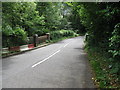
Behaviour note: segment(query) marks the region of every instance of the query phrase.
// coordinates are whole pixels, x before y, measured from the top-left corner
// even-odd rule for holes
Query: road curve
[[[82,36],[74,38],[64,40],[54,44],[49,45],[45,47],[44,47],[17,55],[2,59],[2,69],[3,73],[2,80],[2,87],[5,88],[95,88],[95,87],[91,78],[92,77],[90,68],[86,54],[83,50],[84,43],[83,42],[84,37]]]

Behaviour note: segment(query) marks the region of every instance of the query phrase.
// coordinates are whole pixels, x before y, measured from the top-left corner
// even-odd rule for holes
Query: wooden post
[[[50,41],[50,33],[46,33],[48,41],[49,39]]]
[[[34,43],[34,47],[37,47],[37,43],[38,35],[36,34],[34,34],[33,39]]]

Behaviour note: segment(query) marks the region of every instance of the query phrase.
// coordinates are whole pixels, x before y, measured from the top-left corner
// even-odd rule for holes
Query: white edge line
[[[32,68],[33,68],[38,65],[42,63],[50,58],[59,52],[61,51],[59,50],[57,51],[48,57],[37,63],[32,66]]]

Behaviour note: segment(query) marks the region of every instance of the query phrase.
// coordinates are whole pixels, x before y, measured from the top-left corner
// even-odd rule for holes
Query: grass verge
[[[106,53],[100,49],[98,48],[93,47],[91,48],[85,47],[85,51],[88,53],[88,57],[93,70],[94,78],[92,78],[97,86],[97,87],[102,88],[120,88],[120,82],[119,80],[120,76],[115,73],[116,68],[112,67],[113,63],[113,62],[109,60],[107,53]]]

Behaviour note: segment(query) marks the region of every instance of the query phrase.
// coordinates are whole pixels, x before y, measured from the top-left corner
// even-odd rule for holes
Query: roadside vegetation
[[[50,32],[51,37],[50,35],[51,40],[56,40],[60,38],[64,37],[68,38],[66,37],[72,37],[79,36],[79,34],[76,34],[74,31],[70,30],[57,30],[59,31],[54,31]]]
[[[95,76],[93,79],[99,88],[120,88],[120,9],[119,5],[120,3],[110,2],[93,2],[89,3],[77,2],[45,2],[3,2],[2,5],[2,41],[3,47],[17,46],[26,44],[27,42],[27,37],[30,37],[37,33],[39,37],[40,36],[47,34],[45,33],[50,33],[50,40],[45,42],[55,42],[68,38],[86,34],[86,39],[85,43],[86,43],[85,49],[88,54],[89,60],[93,69]]]
[[[18,46],[27,44],[28,39],[27,38],[27,37],[31,37],[35,34],[39,34],[37,35],[40,36],[47,34],[45,33],[51,33],[51,40],[56,39],[62,38],[63,37],[74,36],[75,33],[79,33],[76,30],[71,27],[71,23],[69,19],[70,14],[71,10],[68,8],[70,8],[66,3],[62,3],[58,2],[59,3],[47,2],[3,2],[2,5],[2,21],[3,19],[2,26],[2,37],[3,45],[1,46],[5,47]],[[77,36],[76,34],[75,36]]]
[[[120,10],[119,3],[103,3],[97,2],[99,3],[69,3],[70,6],[76,11],[79,16],[81,24],[84,26],[86,31],[87,31],[85,44],[86,43],[85,49],[88,54],[89,59],[92,67],[93,67],[93,72],[95,73],[95,77],[93,78],[98,87],[103,88],[120,88],[120,19],[118,19],[120,15]]]

